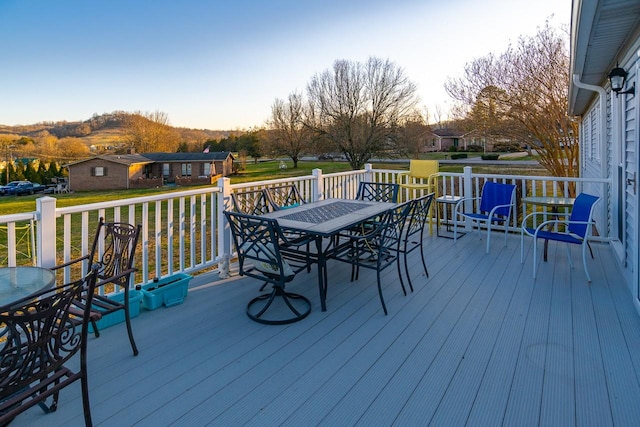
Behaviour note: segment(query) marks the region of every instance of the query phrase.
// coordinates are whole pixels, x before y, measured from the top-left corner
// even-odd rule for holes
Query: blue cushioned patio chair
[[[515,194],[516,186],[512,184],[497,183],[490,181],[485,181],[481,193],[481,197],[471,198],[463,198],[455,205],[454,214],[454,240],[457,240],[457,229],[458,219],[470,219],[472,223],[477,225],[481,236],[480,226],[483,222],[487,228],[487,238],[486,253],[489,253],[491,232],[494,225],[503,224],[505,231],[505,247],[507,242],[508,227],[512,212],[515,208]],[[469,200],[479,201],[474,212],[464,212],[464,203]]]
[[[272,285],[272,290],[252,299],[247,305],[246,312],[249,318],[257,322],[265,324],[285,324],[295,322],[303,319],[311,312],[311,305],[309,300],[301,295],[285,291],[285,285],[293,280],[297,272],[306,269],[306,265],[294,267],[285,260],[281,251],[281,245],[286,247],[288,239],[282,232],[276,220],[257,216],[225,211],[224,213],[230,226],[238,256],[239,266],[239,274],[262,280]],[[254,268],[249,268],[250,263]],[[304,261],[304,257],[298,261]]]
[[[526,227],[528,223],[537,224],[534,217],[546,214],[542,212],[535,212],[528,215],[523,219],[521,231],[521,263],[524,263],[524,238],[525,234],[534,238],[533,251],[533,277],[535,278],[538,265],[537,258],[537,239],[552,240],[567,243],[567,253],[570,266],[573,267],[570,252],[569,244],[582,245],[582,255],[584,270],[588,281],[591,282],[586,261],[586,253],[588,246],[588,242],[595,224],[593,217],[594,207],[601,198],[581,192],[577,197],[569,214],[553,213],[554,219],[544,221],[535,228]]]

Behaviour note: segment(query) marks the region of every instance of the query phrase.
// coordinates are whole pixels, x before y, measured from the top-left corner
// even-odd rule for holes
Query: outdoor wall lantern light
[[[623,91],[626,81],[628,74],[625,70],[617,65],[608,75],[612,90],[616,93],[616,98],[620,94],[635,94],[635,81],[631,88],[625,91]]]

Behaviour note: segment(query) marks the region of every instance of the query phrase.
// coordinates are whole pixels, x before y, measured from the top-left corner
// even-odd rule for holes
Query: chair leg
[[[487,224],[487,237],[486,252],[488,255],[490,247],[491,228],[491,221],[488,221]],[[478,223],[479,232],[481,233],[480,228]]]
[[[569,244],[566,244],[566,249],[568,260],[568,261],[570,268],[574,268],[574,266],[572,260],[570,246]]]
[[[538,240],[537,236],[534,236],[533,239],[534,239],[533,246],[533,276],[534,280],[536,278],[537,264],[537,240]]]
[[[424,251],[422,243],[420,245],[420,251],[421,259],[425,274],[427,278],[429,278],[429,274],[424,255]]]
[[[377,283],[380,300],[383,308],[384,314],[386,315],[388,314],[383,295],[381,285],[380,270],[378,267],[377,272]]]
[[[405,252],[404,259],[404,265],[407,278],[410,288],[411,292],[414,292],[414,289],[412,283],[408,266],[408,262],[407,255]]]
[[[583,264],[586,276],[589,283],[591,282],[591,278],[588,270],[587,265],[586,249],[588,245],[588,242],[587,244],[583,243],[582,246],[582,252]]]
[[[128,300],[128,295],[125,301],[125,317],[127,330],[129,338],[133,353],[134,356],[138,356],[139,352],[137,348],[133,334],[131,325],[130,312]]]
[[[305,297],[298,294],[286,292],[282,285],[274,284],[272,292],[268,294],[264,294],[252,299],[247,306],[246,313],[250,319],[262,324],[279,325],[292,323],[303,319],[307,317],[311,310],[311,302]],[[284,302],[294,316],[283,319],[264,319],[262,317],[271,306],[277,296],[282,298]],[[291,303],[291,300],[301,300],[304,304],[304,310],[300,311]],[[254,304],[266,300],[267,300],[260,310],[254,314],[251,309]]]
[[[94,336],[97,338],[101,337],[100,336],[100,333],[98,328],[97,325],[96,321],[94,319],[90,319],[91,324],[94,332]]]
[[[401,287],[404,295],[405,296],[407,295],[406,288],[405,288],[403,279],[402,270],[400,263],[400,257],[398,252],[398,256],[396,258],[396,262],[397,270]],[[405,266],[406,264],[406,253],[405,251],[404,257],[405,261]],[[408,278],[410,284],[410,279],[408,276]],[[411,290],[413,293],[413,290],[411,286]]]
[[[81,378],[82,399],[83,405],[83,409],[85,424],[86,427],[92,427],[92,422],[90,406],[89,395],[88,379],[87,377],[86,366],[83,366],[81,369],[85,372]],[[86,365],[86,362],[83,363]]]

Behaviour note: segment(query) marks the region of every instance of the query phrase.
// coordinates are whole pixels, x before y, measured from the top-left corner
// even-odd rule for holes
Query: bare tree
[[[415,159],[419,159],[420,155],[424,150],[425,146],[424,145],[426,137],[430,130],[430,128],[427,124],[428,117],[424,117],[417,109],[413,114],[406,116],[402,122],[402,126],[398,127],[395,138],[397,151],[404,155]]]
[[[499,56],[492,54],[475,60],[465,66],[464,77],[448,80],[444,86],[448,94],[460,103],[458,107],[466,108],[467,115],[472,118],[474,106],[477,117],[484,117],[489,128],[485,131],[493,135],[498,134],[521,142],[535,148],[540,156],[540,163],[554,176],[578,176],[579,168],[578,129],[577,122],[567,115],[569,78],[568,74],[569,66],[568,37],[566,32],[551,28],[548,22],[533,36],[520,38],[515,46],[511,46]]]
[[[271,121],[268,123],[272,130],[271,135],[271,143],[275,152],[279,154],[284,154],[291,158],[296,169],[297,167],[300,155],[306,147],[308,149],[312,139],[312,134],[311,129],[304,124],[305,112],[305,104],[302,95],[294,92],[289,95],[287,101],[276,99],[271,109]]]
[[[169,152],[175,152],[180,142],[180,137],[176,129],[170,126],[167,114],[159,111],[142,113],[138,111],[127,116],[125,120],[125,137],[130,146],[140,153],[160,151]]]
[[[415,84],[409,81],[403,70],[388,60],[370,57],[365,64],[344,60],[336,60],[332,68],[314,76],[307,87],[310,109],[306,119],[306,124],[321,136],[331,142],[347,159],[353,169],[359,169],[375,155],[383,154],[393,142],[395,133],[403,118],[413,112],[418,101]]]

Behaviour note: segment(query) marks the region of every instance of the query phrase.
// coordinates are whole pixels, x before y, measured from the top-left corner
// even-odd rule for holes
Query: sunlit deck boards
[[[508,248],[496,237],[487,256],[477,234],[469,234],[455,242],[440,238],[428,238],[429,279],[422,276],[417,262],[412,262],[415,292],[404,298],[393,268],[385,270],[385,295],[390,315],[383,314],[371,272],[362,271],[359,282],[350,283],[348,266],[331,262],[327,313],[320,311],[315,274],[300,274],[290,288],[311,298],[315,306],[309,318],[289,326],[265,326],[250,321],[244,313],[245,305],[261,285],[254,280],[238,279],[207,285],[205,276],[193,280],[194,287],[183,305],[144,313],[133,322],[141,355],[133,358],[122,325],[105,329],[101,338],[90,340],[90,381],[93,418],[96,425],[356,425],[392,425],[636,425],[640,416],[640,320],[607,245],[595,245],[596,259],[590,263],[593,284],[586,284],[578,252],[574,251],[575,269],[569,270],[564,247],[550,244],[550,263],[541,266],[537,281],[532,280],[530,257],[520,265],[519,236],[510,237]],[[37,407],[13,421],[15,425],[67,426],[82,424],[79,383],[62,391],[58,413],[44,415]]]

